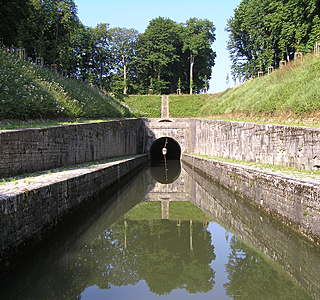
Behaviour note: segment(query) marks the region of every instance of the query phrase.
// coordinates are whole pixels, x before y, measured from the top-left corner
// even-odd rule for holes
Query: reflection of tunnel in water
[[[164,184],[170,184],[177,180],[179,177],[181,173],[181,165],[180,160],[170,160],[165,163],[164,161],[160,162],[153,162],[151,165],[151,174],[154,179],[158,182]]]
[[[167,148],[166,155],[166,160],[180,160],[181,153],[181,149],[179,144],[178,143],[178,142],[171,138],[167,137],[163,137],[158,139],[154,141],[150,149],[150,154],[152,162],[153,161],[164,161],[163,148]]]

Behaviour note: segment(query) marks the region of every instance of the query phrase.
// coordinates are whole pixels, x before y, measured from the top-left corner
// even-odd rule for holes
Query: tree
[[[92,62],[93,67],[92,69],[94,84],[97,84],[100,88],[100,89],[104,88],[108,88],[109,84],[108,80],[111,74],[113,62],[112,59],[111,48],[110,44],[111,38],[109,28],[109,24],[105,23],[100,23],[93,29],[94,43],[94,49],[93,53]]]
[[[152,82],[154,89],[156,93],[167,93],[176,88],[176,81],[174,81],[176,74],[174,74],[174,66],[178,65],[181,59],[181,37],[180,39],[181,26],[169,19],[160,17],[150,21],[148,26],[144,33],[140,35],[137,46],[138,79],[141,85],[141,89],[146,91],[151,83]]]
[[[309,52],[313,49],[313,45],[316,38],[320,37],[320,25],[317,19],[320,13],[320,0],[314,0],[299,1],[293,0],[243,0],[236,9],[232,18],[228,21],[227,30],[229,34],[228,50],[229,49],[232,62],[232,75],[240,78],[248,78],[254,75],[260,70],[266,72],[269,65],[278,66],[280,60],[284,59],[288,61],[294,58],[294,52]]]
[[[136,44],[139,36],[138,31],[134,29],[118,28],[111,28],[110,31],[110,43],[112,55],[114,58],[115,67],[114,72],[117,74],[122,72],[123,78],[123,84],[122,82],[123,90],[123,94],[127,95],[128,89],[128,69],[132,64],[136,54]]]
[[[20,26],[24,23],[27,17],[27,13],[28,9],[27,1],[23,0],[13,0],[9,1],[5,0],[0,0],[0,46],[2,44],[8,47],[15,45],[17,45],[17,38],[19,31]]]
[[[30,56],[43,56],[47,64],[60,64],[61,52],[64,48],[70,44],[70,36],[73,31],[76,30],[79,24],[76,7],[73,0],[52,1],[48,0],[28,0],[29,8],[28,17],[25,23],[21,25],[19,32],[18,39],[21,44],[26,47]]]
[[[210,67],[210,71],[214,65],[214,61],[216,54],[212,51],[211,46],[215,39],[215,28],[212,22],[208,20],[202,20],[195,18],[191,18],[184,23],[183,40],[183,52],[187,52],[189,55],[190,66],[189,79],[190,84],[189,86],[190,94],[193,94],[194,84],[193,75],[194,71],[195,59],[201,57],[205,59],[205,65]]]

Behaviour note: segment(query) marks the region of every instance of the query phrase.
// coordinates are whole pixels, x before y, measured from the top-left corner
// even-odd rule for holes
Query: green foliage
[[[189,83],[189,51],[197,57],[194,70],[194,79],[191,83],[197,93],[206,86],[206,78],[210,80],[211,68],[214,64],[215,54],[211,48],[211,44],[214,40],[214,27],[209,20],[190,19],[184,24],[179,24],[169,19],[159,17],[152,20],[145,32],[139,35],[135,29],[119,28],[110,28],[109,24],[102,23],[93,28],[84,26],[78,19],[76,6],[74,0],[18,0],[8,1],[0,0],[1,7],[0,14],[0,45],[9,48],[24,48],[27,57],[35,62],[38,57],[42,57],[46,66],[54,65],[57,70],[69,78],[80,79],[98,87],[103,91],[115,94],[148,94],[151,88],[154,94],[172,93],[176,92],[178,79],[181,78],[181,89],[187,92]],[[193,43],[188,43],[191,36]]]
[[[152,79],[153,88],[155,93],[168,93],[170,90],[170,84],[175,83],[174,78],[174,71],[181,63],[181,49],[182,45],[180,36],[181,32],[181,26],[171,20],[166,18],[158,17],[158,18],[151,20],[147,28],[144,33],[140,35],[137,47],[138,79],[141,83],[141,87],[145,93],[148,91],[150,80]]]
[[[320,12],[320,4],[319,0],[308,0],[304,1],[288,0],[243,0],[235,11],[233,16],[228,22],[227,30],[230,35],[228,46],[232,60],[233,76],[240,78],[248,78],[256,74],[261,70],[265,72],[270,65],[278,67],[279,61],[285,59],[286,61],[293,59],[295,52],[310,52],[313,48],[314,42],[320,38],[319,32],[320,28],[319,18]]]
[[[291,64],[285,69],[277,70],[270,75],[248,81],[241,86],[233,89],[229,89],[217,99],[212,99],[201,108],[201,116],[207,116],[219,114],[236,113],[263,113],[286,112],[293,112],[297,114],[309,113],[320,109],[320,90],[319,88],[320,80],[318,75],[320,70],[320,57],[310,56],[305,58],[302,64]]]
[[[214,65],[215,55],[211,48],[211,45],[215,39],[214,33],[215,29],[211,21],[192,18],[187,20],[185,24],[179,24],[169,19],[159,17],[152,20],[144,33],[140,35],[137,47],[137,69],[138,67],[137,79],[140,86],[138,91],[146,93],[150,87],[157,93],[175,93],[178,85],[179,85],[183,92],[189,92],[190,74],[190,55],[195,59],[194,76],[193,85],[196,92],[200,92],[206,86],[206,80],[211,78],[211,69]]]
[[[204,88],[208,88],[208,81],[211,75],[211,70],[214,65],[214,61],[217,54],[212,50],[211,45],[215,40],[215,28],[212,22],[208,20],[202,20],[195,18],[191,18],[184,23],[183,38],[183,46],[182,51],[188,55],[190,67],[189,74],[189,90],[192,95],[194,89],[198,92]],[[194,70],[194,65],[197,67]],[[195,70],[195,74],[193,74]]]
[[[122,99],[122,103],[126,106],[130,108],[130,113],[136,117],[156,118],[160,118],[161,114],[161,97],[157,95],[131,95]]]
[[[132,84],[133,80],[132,72],[136,69],[134,67],[135,49],[139,34],[135,29],[117,28],[113,28],[110,30],[111,40],[110,38],[111,46],[111,52],[113,57],[115,74],[114,77],[118,76],[118,79],[121,75],[121,80],[114,80],[115,84],[114,85],[115,88],[111,88],[111,90],[120,94],[119,87],[122,87],[121,93],[126,94],[132,92],[133,88]]]
[[[105,96],[98,90],[76,80],[62,78],[57,74],[44,68],[39,68],[19,59],[13,55],[0,50],[0,64],[1,68],[0,75],[0,119],[35,119],[46,118],[69,117],[95,117],[99,116],[108,117],[117,117],[130,116],[129,110],[116,100],[110,97]]]

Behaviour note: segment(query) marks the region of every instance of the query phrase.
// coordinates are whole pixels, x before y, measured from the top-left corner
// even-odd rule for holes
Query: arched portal
[[[181,148],[178,142],[172,138],[168,137],[163,137],[154,141],[150,149],[150,156],[152,161],[162,161],[166,159],[167,160],[180,160],[181,154]],[[166,149],[165,152],[165,156],[164,153],[164,148]]]

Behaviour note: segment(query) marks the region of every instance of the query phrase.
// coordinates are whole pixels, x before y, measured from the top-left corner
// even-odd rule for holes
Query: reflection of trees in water
[[[188,221],[182,221],[179,227],[175,221],[164,220],[142,221],[133,221],[127,220],[126,227],[123,219],[95,238],[90,244],[83,245],[77,258],[75,272],[87,282],[86,286],[91,285],[96,285],[107,290],[111,285],[120,286],[134,284],[141,280],[145,280],[152,292],[161,295],[166,294],[177,288],[185,288],[189,293],[206,292],[212,289],[214,284],[214,273],[210,266],[211,261],[215,259],[214,249],[211,243],[211,236],[201,222],[194,222],[192,227],[193,233],[193,249],[190,249],[189,237],[190,233],[190,226]]]
[[[262,255],[260,255],[242,242],[234,236],[233,236],[230,242],[230,246],[231,252],[229,256],[229,260],[226,266],[229,282],[225,284],[227,294],[235,299],[258,300],[281,300],[304,300],[311,299],[310,296],[291,279],[288,274],[278,268],[278,266],[273,265],[265,260]]]

